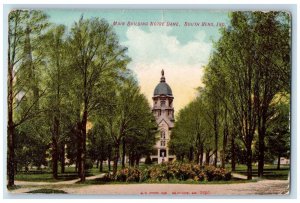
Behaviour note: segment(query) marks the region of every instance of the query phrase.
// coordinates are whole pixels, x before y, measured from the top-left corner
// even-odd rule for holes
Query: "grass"
[[[58,179],[54,179],[52,176],[52,173],[50,169],[44,170],[43,171],[39,170],[32,170],[28,172],[23,171],[19,172],[15,175],[15,180],[23,181],[38,182],[57,182],[62,181],[73,180],[78,178],[78,175],[76,171],[75,173],[75,168],[73,167],[65,167],[65,173],[58,173]],[[93,168],[87,171],[86,176],[86,177],[91,176],[92,176],[103,173],[104,172],[99,172],[99,169],[95,168]]]
[[[65,167],[65,173],[61,174],[60,172],[58,175],[58,179],[54,179],[52,176],[51,169],[47,169],[42,171],[38,170],[32,170],[28,172],[18,172],[15,177],[15,180],[23,181],[38,182],[54,182],[72,180],[77,179],[78,177],[74,167]],[[281,169],[279,170],[276,169],[277,165],[266,165],[264,170],[264,174],[263,179],[270,179],[287,180],[290,169],[289,166],[281,166]],[[92,176],[108,172],[108,166],[103,164],[103,172],[100,172],[99,169],[95,165],[92,169],[88,170],[86,176]],[[84,184],[125,184],[122,182],[106,182],[99,179],[93,180],[87,180]],[[224,183],[221,181],[214,181],[205,183],[201,182],[200,184],[222,184],[241,183],[245,180],[235,180],[229,181],[224,181]],[[243,175],[247,175],[247,169],[246,165],[236,165],[236,169],[235,173],[238,173]],[[189,182],[185,181],[170,181],[168,183],[192,184],[199,184],[199,183],[192,181]],[[257,177],[257,166],[253,165],[253,177]],[[138,167],[143,170],[149,166],[142,164]],[[121,169],[121,164],[119,164],[117,169]],[[228,165],[227,169],[230,170],[230,168]]]
[[[58,173],[58,179],[53,179],[52,174],[51,168],[41,170],[33,169],[27,172],[23,171],[20,171],[15,174],[15,180],[23,181],[38,182],[55,182],[73,180],[78,178],[78,175],[76,171],[75,173],[75,167],[69,166],[71,167],[66,166],[65,169],[65,173]],[[93,168],[86,171],[86,177],[93,176],[104,173],[108,173],[108,165],[103,164],[103,170],[101,173],[99,168],[98,167],[97,169],[95,164]],[[118,170],[122,168],[121,164],[118,164]],[[141,165],[141,168],[146,166]],[[112,164],[111,166],[111,172],[112,170]]]
[[[10,191],[15,190],[21,188],[21,186],[15,185],[13,186],[7,186],[7,189]]]
[[[278,171],[277,166],[278,165],[265,165],[264,170],[263,179],[274,180],[287,180],[290,170],[289,166],[281,166],[281,167]],[[237,165],[236,168],[235,173],[238,173],[243,175],[247,175],[247,166],[245,165]],[[257,177],[258,175],[258,166],[254,165],[252,165],[252,173],[253,177]]]

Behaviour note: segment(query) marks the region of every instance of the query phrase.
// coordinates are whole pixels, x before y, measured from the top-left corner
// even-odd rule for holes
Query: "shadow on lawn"
[[[66,192],[62,190],[50,189],[36,189],[38,190],[33,190],[25,193],[36,193],[51,194],[66,194]]]
[[[74,180],[79,178],[77,173],[75,172],[67,172],[62,174],[58,174],[58,179],[55,179],[52,177],[52,173],[48,171],[31,171],[27,172],[18,172],[16,175],[16,180],[23,181],[43,182],[52,182],[65,181]],[[86,172],[86,177],[92,176],[93,174],[89,172],[87,174]]]
[[[286,180],[288,179],[289,169],[283,168],[285,169],[264,169],[263,179],[274,180]],[[247,171],[243,170],[236,170],[235,172],[246,176],[247,175]],[[255,177],[259,176],[258,175],[258,173],[257,169],[255,169],[252,171],[252,175]]]

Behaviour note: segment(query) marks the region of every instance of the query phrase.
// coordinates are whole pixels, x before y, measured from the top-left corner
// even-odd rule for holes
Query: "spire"
[[[164,71],[162,68],[161,75],[162,75],[160,81],[161,82],[165,82]]]

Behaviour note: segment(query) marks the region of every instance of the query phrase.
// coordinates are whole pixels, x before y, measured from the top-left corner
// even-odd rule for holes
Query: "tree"
[[[255,61],[257,65],[256,74],[256,82],[257,90],[255,93],[255,97],[257,97],[258,103],[257,108],[258,116],[257,125],[259,141],[259,150],[258,173],[259,178],[263,176],[265,145],[265,140],[268,120],[274,112],[271,111],[275,96],[280,92],[290,92],[290,36],[290,19],[289,14],[282,12],[269,12],[265,13],[261,12],[253,12],[249,18],[253,20],[253,34],[256,40],[252,43],[255,50]]]
[[[289,103],[286,102],[290,99],[286,99],[286,101],[282,101],[273,108],[276,108],[276,113],[270,118],[268,126],[269,126],[266,133],[267,135],[267,152],[269,155],[277,158],[277,169],[280,169],[280,158],[284,156],[288,157],[289,159],[290,151],[290,114]]]
[[[77,96],[80,106],[80,119],[78,122],[79,168],[79,173],[81,181],[85,181],[85,170],[84,168],[86,156],[86,135],[87,131],[86,127],[89,116],[96,109],[99,104],[99,97],[102,96],[98,94],[97,89],[101,89],[101,81],[108,77],[113,77],[117,76],[120,70],[125,70],[127,64],[129,60],[125,53],[127,49],[119,45],[117,38],[110,25],[105,20],[96,18],[84,20],[82,16],[81,19],[72,26],[71,31],[71,35],[69,39],[69,47],[72,64],[75,76],[74,80],[77,84]]]
[[[149,133],[154,127],[155,121],[149,107],[150,107],[144,95],[140,93],[140,89],[137,84],[132,78],[128,78],[128,79],[121,82],[117,88],[117,92],[112,92],[110,97],[111,101],[110,105],[105,106],[106,113],[104,117],[105,125],[113,141],[113,150],[114,148],[113,157],[113,175],[115,175],[117,171],[117,167],[120,156],[120,149],[121,143],[123,139],[129,139],[130,136],[139,136],[141,139],[148,136],[153,136],[154,138],[154,133]],[[142,154],[137,154],[136,160]],[[150,138],[147,143],[154,139]]]
[[[88,138],[88,146],[87,144],[88,150],[88,154],[90,158],[93,162],[97,160],[97,167],[100,162],[100,164],[99,171],[102,172],[103,170],[103,161],[108,160],[110,155],[110,146],[112,145],[112,141],[111,138],[106,130],[100,117],[98,120],[93,121],[93,128],[89,131]]]
[[[264,139],[267,120],[272,115],[270,109],[271,103],[274,102],[274,96],[279,93],[288,89],[289,73],[289,40],[290,42],[288,16],[280,12],[233,12],[231,15],[231,26],[222,30],[222,36],[218,42],[208,65],[208,74],[212,74],[208,79],[215,79],[219,83],[226,87],[229,91],[224,94],[217,93],[218,96],[223,95],[229,108],[224,108],[229,110],[229,115],[236,125],[233,130],[238,133],[238,137],[243,141],[247,155],[247,167],[248,179],[252,179],[252,144],[254,139],[255,131],[258,131],[260,147],[259,152],[260,156],[259,167],[260,175],[262,175],[264,151]],[[217,92],[219,88],[212,88],[212,91]],[[276,43],[279,36],[278,43]]]
[[[38,45],[37,40],[38,42],[42,31],[47,27],[47,16],[40,11],[26,11],[16,10],[9,13],[8,42],[8,118],[8,125],[7,129],[8,133],[8,158],[7,162],[8,182],[8,186],[14,186],[15,142],[15,133],[16,127],[28,120],[34,118],[38,113],[38,102],[43,93],[40,93],[37,84],[38,79],[36,74],[37,72],[37,63],[39,63],[39,56],[35,56],[33,51]]]
[[[51,138],[52,170],[53,176],[56,180],[58,177],[58,168],[59,150],[64,151],[63,135],[68,126],[63,121],[67,119],[68,114],[71,114],[67,107],[68,103],[71,99],[68,89],[72,89],[70,83],[68,82],[70,77],[67,60],[68,61],[66,50],[65,33],[65,27],[62,25],[53,25],[44,36],[43,43],[43,50],[41,50],[43,55],[43,60],[45,64],[45,73],[43,82],[46,87],[47,85],[47,93],[44,99],[44,109],[47,109],[46,117],[45,118],[47,121],[48,129],[50,129]],[[64,171],[64,152],[61,159],[62,161],[62,171]]]
[[[203,102],[205,102],[204,98],[202,94],[199,96],[186,107],[184,109],[180,110],[178,118],[175,124],[174,130],[172,132],[172,138],[170,141],[170,149],[175,153],[177,157],[183,159],[184,156],[188,156],[191,162],[192,153],[195,155],[195,162],[201,166],[202,166],[204,157],[204,152],[205,146],[210,146],[209,142],[211,141],[211,134],[208,132],[212,129],[206,119],[207,115],[207,105]]]

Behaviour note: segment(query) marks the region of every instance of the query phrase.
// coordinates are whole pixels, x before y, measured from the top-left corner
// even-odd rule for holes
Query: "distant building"
[[[289,159],[284,157],[280,157],[280,165],[289,165],[290,164],[290,160]],[[278,164],[278,159],[276,160],[274,160],[274,164]]]
[[[171,137],[171,132],[174,127],[174,116],[173,99],[174,99],[171,88],[166,82],[164,75],[164,70],[162,70],[161,73],[160,83],[155,87],[154,94],[152,98],[153,100],[153,106],[152,111],[155,117],[158,127],[159,133],[157,134],[158,140],[156,143],[154,152],[151,156],[152,161],[157,163],[161,163],[167,161],[171,161],[175,159],[175,155],[171,155],[169,152],[168,143]]]

